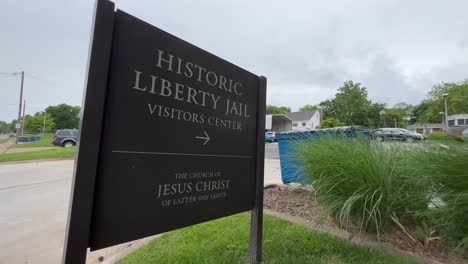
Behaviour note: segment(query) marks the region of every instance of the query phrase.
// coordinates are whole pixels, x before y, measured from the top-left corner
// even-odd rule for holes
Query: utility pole
[[[46,111],[43,112],[44,117],[43,122],[42,136],[43,138],[45,130],[46,118]]]
[[[395,117],[394,120],[394,127],[397,128],[397,121]]]
[[[25,114],[26,100],[24,100],[23,109],[22,121],[21,126],[21,134],[23,137],[24,133],[25,119]]]
[[[444,93],[443,95],[445,102],[445,119],[446,133],[448,133],[448,127],[449,129],[448,122],[448,108],[447,101],[448,93]]]
[[[24,71],[22,71],[21,74],[21,83],[20,90],[19,107],[18,118],[16,128],[16,142],[14,143],[18,144],[19,134],[20,129],[22,129],[21,118],[22,103],[23,99],[22,100],[23,94],[24,74]],[[19,123],[19,127],[18,125]]]

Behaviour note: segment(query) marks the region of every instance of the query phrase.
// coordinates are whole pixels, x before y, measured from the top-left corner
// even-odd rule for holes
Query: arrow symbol
[[[205,135],[205,137],[197,136],[194,137],[197,139],[202,139],[206,141],[202,144],[205,145],[209,142],[210,138],[206,131],[203,131]]]

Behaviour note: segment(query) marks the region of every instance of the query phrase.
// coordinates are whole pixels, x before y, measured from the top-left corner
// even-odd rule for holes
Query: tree
[[[46,112],[51,115],[55,124],[55,129],[69,129],[78,128],[79,122],[79,118],[80,106],[72,106],[65,104],[61,104],[56,106],[50,106],[45,109]]]
[[[9,123],[9,128],[11,132],[16,132],[16,128],[17,120],[15,119],[10,122],[12,123]]]
[[[384,124],[381,122],[382,118],[380,115],[380,111],[384,110],[385,106],[385,104],[379,103],[371,103],[371,106],[370,104],[368,112],[367,116],[368,120],[367,126],[371,128],[377,128],[382,126]]]
[[[6,133],[10,132],[10,129],[9,124],[3,121],[0,121],[0,133]]]
[[[315,111],[319,110],[319,106],[317,105],[311,105],[307,104],[302,107],[298,109],[300,110],[298,111],[302,112],[311,111]]]
[[[45,117],[45,127],[44,124],[44,113],[42,112],[36,112],[34,116],[28,115],[26,115],[25,120],[25,126],[24,130],[28,132],[32,132],[37,133],[43,132],[43,127],[45,131],[51,131],[55,126],[51,113],[47,113]]]
[[[395,126],[395,122],[397,127],[405,127],[409,124],[412,123],[412,116],[413,110],[415,107],[409,104],[405,103],[397,103],[399,104],[395,104],[393,108],[391,108],[385,109],[387,121],[387,126]]]
[[[283,106],[279,106],[267,105],[266,110],[266,114],[284,114],[292,112],[290,111],[292,110],[288,107]]]
[[[344,123],[338,119],[334,117],[329,117],[322,121],[321,128],[328,128],[342,126],[346,125]]]
[[[445,113],[445,99],[444,94],[447,94],[448,115],[468,113],[468,80],[458,83],[443,83],[434,85],[428,94],[428,98],[413,108],[412,115],[418,123],[441,123],[444,117],[440,113]]]
[[[361,125],[374,127],[377,126],[379,118],[379,111],[383,108],[383,104],[373,103],[369,100],[366,87],[362,87],[360,83],[355,83],[352,81],[348,81],[338,88],[338,92],[333,99],[326,100],[320,103],[324,113],[324,117],[334,117],[348,125]]]
[[[324,101],[323,101],[318,105],[322,108],[324,117],[336,117],[336,113],[335,100],[333,99],[329,99]]]

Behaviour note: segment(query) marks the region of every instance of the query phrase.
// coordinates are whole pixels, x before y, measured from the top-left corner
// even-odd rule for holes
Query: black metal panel
[[[75,163],[66,234],[62,262],[67,264],[78,263],[85,263],[87,248],[89,245],[89,236],[91,221],[91,216],[94,193],[94,185],[97,172],[98,156],[100,148],[102,122],[106,95],[106,90],[114,20],[114,3],[103,0],[97,0],[95,6],[92,36],[88,61],[88,67],[80,123],[80,139],[77,150],[78,154]]]
[[[100,155],[99,176],[96,181],[90,245],[93,250],[253,209],[257,185],[263,183],[256,165],[263,169],[263,159],[258,160],[259,153],[263,156],[264,99],[259,101],[259,96],[264,96],[264,92],[259,94],[259,77],[119,10],[115,15],[113,43]]]

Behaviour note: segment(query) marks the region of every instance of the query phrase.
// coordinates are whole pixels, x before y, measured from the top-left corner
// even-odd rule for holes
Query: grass
[[[40,141],[29,142],[20,144],[17,144],[10,147],[13,148],[20,148],[39,147],[56,147],[56,146],[52,144],[53,139],[54,135],[52,134],[45,134]]]
[[[0,144],[4,143],[10,140],[14,140],[11,138],[6,138],[4,139],[0,139]]]
[[[248,255],[249,249],[250,214],[245,213],[240,214],[185,228],[167,233],[132,253],[124,259],[119,262],[120,264],[173,263],[249,263]],[[327,235],[317,233],[305,228],[271,216],[265,215],[264,220],[264,227],[263,250],[264,263],[421,263],[416,258],[385,252],[375,248],[354,245],[346,241],[333,238]]]
[[[430,142],[449,143],[457,143],[459,144],[464,143],[468,143],[466,138],[454,135],[448,135],[444,132],[433,132],[433,133],[426,135],[426,139]]]
[[[408,212],[420,210],[427,206],[428,198],[425,191],[428,187],[425,181],[420,181],[412,177],[415,166],[410,162],[405,148],[391,147],[381,144],[367,144],[363,141],[332,137],[324,137],[311,140],[305,144],[298,146],[301,160],[305,167],[307,174],[311,176],[318,200],[327,206],[331,212],[342,225],[346,225],[351,219],[359,223],[363,229],[379,233],[391,220],[391,214],[402,215]]]
[[[446,242],[463,255],[468,256],[468,228],[466,224],[468,213],[468,147],[464,144],[445,142],[441,144],[420,144],[416,145],[384,143],[368,144],[362,141],[335,137],[324,137],[300,143],[296,147],[300,160],[308,175],[312,179],[316,197],[327,207],[338,222],[344,225],[350,221],[360,224],[363,229],[380,234],[389,226],[397,224],[399,227],[412,226],[421,233],[420,240],[425,243],[436,237]]]
[[[75,156],[76,152],[76,147],[69,147],[67,148],[57,148],[45,150],[27,152],[15,153],[4,154],[0,155],[0,163],[5,162],[17,161],[32,160],[41,159],[64,158],[71,158]]]

